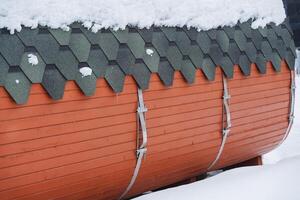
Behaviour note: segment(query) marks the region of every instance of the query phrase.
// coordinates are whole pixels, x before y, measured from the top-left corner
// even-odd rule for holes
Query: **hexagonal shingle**
[[[251,64],[247,56],[245,55],[241,55],[239,59],[239,63],[238,63],[241,69],[241,70],[245,76],[249,76],[251,71],[250,68],[251,70],[250,66]]]
[[[97,77],[104,77],[107,69],[108,67],[108,61],[102,50],[100,48],[98,49],[91,49],[88,60],[87,62],[90,68],[92,68],[93,71]]]
[[[267,73],[266,72],[266,59],[262,53],[258,53],[257,56],[256,61],[255,63],[258,68],[260,73],[263,74]]]
[[[272,54],[272,59],[271,61],[273,66],[275,70],[275,71],[280,72],[281,70],[281,59],[279,55],[276,51],[273,51]]]
[[[264,55],[264,57],[268,60],[266,61],[270,61],[272,58],[272,49],[268,41],[263,41],[261,45],[261,50]]]
[[[241,30],[236,30],[234,34],[234,38],[236,42],[236,43],[241,51],[245,51],[247,43],[247,40],[244,34]]]
[[[220,65],[222,57],[223,57],[223,53],[220,47],[216,44],[212,44],[210,48],[209,55],[213,61],[216,65]]]
[[[187,35],[183,30],[179,31],[176,31],[176,38],[175,42],[183,55],[189,55],[191,43],[191,41]]]
[[[159,76],[165,86],[172,86],[173,82],[174,72],[173,68],[171,66],[168,61],[164,60],[161,60],[159,64],[158,73]]]
[[[213,81],[215,78],[215,71],[216,67],[214,63],[211,59],[212,58],[207,57],[205,58],[204,58],[202,67],[201,68],[208,80]]]
[[[10,95],[15,101],[18,104],[23,104],[27,102],[29,96],[31,85],[30,81],[27,78],[19,67],[10,67],[6,79],[5,84],[5,88]]]
[[[252,29],[252,38],[251,38],[257,50],[259,50],[261,48],[261,44],[263,40],[263,37],[260,32],[256,29]]]
[[[148,89],[149,85],[150,77],[151,77],[151,73],[147,67],[143,62],[137,62],[139,63],[135,63],[132,69],[132,75],[137,83],[139,87],[139,88],[144,89],[142,90]]]
[[[128,39],[127,44],[129,48],[133,54],[136,59],[140,59],[142,58],[144,54],[143,49],[144,51],[145,44],[144,40],[142,38],[139,33],[137,33],[133,32],[135,33],[131,33],[128,35]]]
[[[208,36],[206,32],[202,31],[200,32],[199,33],[197,37],[197,42],[201,49],[204,53],[209,53],[211,43],[211,39]]]
[[[115,65],[111,65],[106,71],[105,78],[106,80],[109,84],[113,90],[114,92],[118,93],[122,92],[124,86],[125,76],[125,75],[119,67],[120,66]]]
[[[127,26],[124,30],[113,31],[112,29],[112,33],[116,38],[119,42],[120,43],[124,44],[127,43],[128,40],[129,30]]]
[[[32,35],[34,42],[34,46],[39,54],[43,59],[46,64],[54,64],[57,58],[59,51],[59,47],[60,47],[58,43],[54,38],[49,32],[43,32],[36,35]]]
[[[1,34],[0,37],[0,52],[6,60],[10,66],[16,66],[20,64],[21,58],[25,48],[20,39],[15,35],[5,34]]]
[[[91,96],[95,93],[96,87],[96,83],[97,79],[94,73],[93,72],[89,75],[85,74],[83,74],[80,72],[80,68],[79,68],[76,74],[75,83],[76,81],[76,83],[84,94],[86,96]],[[85,67],[89,68],[89,66],[85,65],[87,66],[81,66],[81,68]]]
[[[155,48],[151,47],[145,47],[144,54],[143,58],[144,62],[148,68],[152,73],[154,73],[158,72],[158,67],[160,58],[158,53]]]
[[[222,30],[219,30],[217,31],[216,40],[223,52],[227,52],[229,47],[229,39],[226,33]]]
[[[41,83],[45,69],[46,65],[38,53],[34,52],[25,52],[22,57],[20,67],[22,70],[30,80],[33,83]],[[30,59],[35,59],[35,58],[37,59],[37,63],[30,63]]]
[[[70,42],[69,46],[72,51],[76,57],[79,61],[80,62],[86,62],[88,59],[89,54],[91,46],[91,45],[84,35],[85,34],[79,33],[72,33],[70,38]]]
[[[42,82],[42,85],[47,92],[54,100],[58,100],[63,98],[64,91],[65,85],[66,80],[65,79],[62,75],[57,69],[55,65],[47,65],[45,69],[45,71]]]
[[[176,28],[174,27],[161,27],[161,29],[165,35],[168,39],[170,41],[174,42],[176,39],[177,31],[176,33]]]
[[[79,62],[78,61],[73,54],[70,49],[61,49],[58,54],[57,58],[55,61],[56,66],[63,75],[67,80],[74,80],[77,72]]]
[[[153,31],[153,27],[148,28],[138,29],[138,31],[139,33],[146,43],[151,43],[152,41]]]
[[[247,46],[245,50],[245,53],[248,57],[250,61],[254,63],[256,58],[256,55],[257,51],[253,43],[254,42],[249,41],[251,42],[247,42]]]
[[[206,31],[208,35],[212,40],[216,40],[217,34],[217,29],[211,29],[207,31]]]
[[[287,50],[285,58],[286,61],[290,70],[294,70],[295,58],[293,54],[290,50]]]
[[[152,43],[155,48],[161,57],[166,57],[167,55],[167,51],[169,47],[169,42],[163,32],[159,31],[161,32],[153,32]]]
[[[116,60],[119,65],[119,66],[123,71],[126,74],[131,74],[131,69],[135,62],[135,59],[130,50],[126,45],[121,45],[118,52],[117,58]]]
[[[251,24],[250,20],[248,21],[243,23],[239,23],[239,26],[240,28],[246,36],[247,38],[251,38],[252,36],[252,31]]]
[[[20,39],[26,46],[35,46],[36,42],[36,37],[38,34],[39,30],[38,28],[34,29],[23,27],[21,31],[16,33],[16,34]]]
[[[234,65],[231,60],[228,56],[223,56],[221,59],[220,63],[221,69],[222,67],[224,74],[225,72],[226,77],[231,78],[233,78],[234,67],[232,66]]]
[[[68,45],[70,40],[71,34],[71,30],[67,31],[60,29],[49,29],[49,30],[52,35],[57,41],[60,45]]]
[[[198,30],[196,28],[192,27],[186,28],[188,27],[184,26],[183,29],[190,39],[192,41],[196,41],[198,34]]]
[[[170,46],[167,52],[167,58],[174,70],[180,70],[182,66],[181,67],[182,61],[182,59],[183,57],[181,53],[178,48],[174,45],[175,46]]]
[[[105,54],[107,56],[108,60],[116,60],[119,47],[119,43],[112,33],[102,33],[101,35],[101,39],[99,40],[97,44],[99,44],[100,47]]]
[[[234,42],[230,42],[228,52],[228,54],[234,64],[238,64],[239,62],[239,58],[241,54],[241,52],[236,43],[233,41]]]
[[[196,68],[200,68],[202,66],[204,54],[203,53],[198,45],[191,45],[191,50],[189,54],[189,57],[194,65],[195,65]]]
[[[9,68],[9,66],[1,55],[0,53],[0,86],[2,86],[6,83],[5,82]]]
[[[190,84],[194,83],[195,79],[196,68],[195,67],[191,61],[190,59],[184,59],[182,62],[182,66],[183,66],[180,72],[181,72],[181,73],[187,82],[189,84]]]

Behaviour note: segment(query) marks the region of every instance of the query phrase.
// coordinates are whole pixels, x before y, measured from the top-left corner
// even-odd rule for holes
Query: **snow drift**
[[[264,26],[268,23],[272,22],[279,24],[283,22],[285,18],[285,13],[282,0],[218,0],[187,0],[183,1],[177,0],[87,0],[26,0],[2,0],[0,6],[0,28],[6,27],[13,33],[15,30],[20,31],[23,25],[27,27],[35,28],[39,25],[48,26],[52,28],[62,28],[66,30],[70,24],[77,21],[83,23],[85,27],[90,28],[95,32],[102,28],[124,29],[127,25],[137,26],[141,28],[148,27],[152,25],[163,26],[177,26],[181,27],[185,25],[189,27],[197,27],[200,31],[227,25],[231,26],[235,25],[238,21],[243,22],[253,18],[254,21],[251,27],[256,28],[260,26]]]
[[[290,158],[273,165],[268,165],[238,168],[224,172],[220,174],[204,180],[187,185],[169,189],[136,198],[135,200],[187,200],[235,200],[281,200],[285,199],[292,200],[300,200],[299,186],[300,174],[299,175],[300,167],[300,156],[296,157]]]

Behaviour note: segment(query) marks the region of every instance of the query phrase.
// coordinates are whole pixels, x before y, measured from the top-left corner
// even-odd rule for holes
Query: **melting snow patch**
[[[92,69],[88,67],[83,67],[79,69],[80,74],[81,72],[82,77],[84,77],[92,75]]]
[[[28,1],[20,0],[2,0],[0,6],[0,28],[8,28],[11,33],[22,30],[22,24],[26,27],[37,28],[39,25],[68,30],[70,24],[76,21],[82,23],[85,27],[90,29],[95,32],[103,28],[124,29],[127,25],[134,26],[141,28],[148,28],[153,25],[158,26],[162,26],[195,27],[199,30],[206,30],[226,25],[231,26],[235,25],[238,21],[244,22],[250,19],[254,20],[252,27],[264,26],[268,23],[272,22],[279,24],[283,22],[285,18],[285,12],[282,0],[219,0],[215,1],[211,0],[108,0],[43,0],[32,0]]]
[[[152,56],[153,56],[154,52],[153,50],[148,48],[147,50],[146,48],[146,54]]]
[[[32,65],[36,65],[40,62],[38,62],[38,57],[36,55],[32,54],[28,54],[28,62]]]

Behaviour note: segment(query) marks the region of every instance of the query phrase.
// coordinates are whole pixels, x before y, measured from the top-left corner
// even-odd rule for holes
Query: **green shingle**
[[[31,84],[27,77],[23,74],[22,70],[18,67],[10,67],[9,71],[6,78],[5,84],[5,88],[10,95],[15,101],[18,104],[23,104],[27,102],[29,96],[31,85]]]
[[[9,66],[2,56],[1,55],[0,53],[0,86],[3,86],[5,84],[5,80],[6,80],[9,67]]]
[[[46,65],[38,53],[34,52],[25,52],[22,57],[20,67],[25,74],[30,80],[33,83],[41,83]],[[29,59],[30,55],[36,56],[38,62],[36,65],[29,63]]]
[[[195,28],[163,27],[151,27],[147,29],[139,29],[135,27],[128,27],[124,30],[113,31],[109,29],[102,29],[96,33],[83,27],[80,23],[71,24],[71,30],[66,32],[59,29],[55,30],[40,26],[36,29],[22,28],[21,32],[11,35],[4,29],[0,29],[0,85],[5,85],[10,94],[18,103],[26,102],[30,83],[41,83],[48,93],[54,99],[59,99],[63,97],[65,81],[74,79],[85,95],[90,96],[96,91],[96,77],[104,77],[115,92],[121,92],[124,86],[125,75],[132,75],[139,87],[145,89],[149,87],[149,81],[152,73],[157,73],[164,85],[171,86],[173,82],[174,70],[180,71],[188,83],[194,83],[196,68],[201,69],[209,80],[214,80],[216,65],[220,65],[226,77],[232,78],[233,74],[233,65],[238,63],[245,76],[249,75],[251,62],[256,63],[261,74],[266,72],[266,61],[271,60],[276,71],[280,71],[280,66],[281,59],[285,59],[290,68],[294,70],[295,54],[295,47],[291,33],[286,24],[282,25],[269,24],[266,28],[252,29],[250,21],[243,23],[239,23],[234,27],[227,27],[198,32]],[[88,66],[94,71],[92,75],[82,77],[78,67]],[[36,66],[28,63],[28,53],[36,54],[39,62]],[[15,85],[17,77],[21,85]]]
[[[60,45],[68,45],[70,41],[71,34],[71,30],[67,31],[65,31],[61,29],[49,29],[49,30],[52,35],[57,41]]]
[[[84,35],[79,33],[72,33],[70,38],[70,42],[69,46],[72,51],[80,63],[81,62],[86,62],[88,59],[89,54],[91,46],[91,45]]]
[[[195,79],[196,68],[195,67],[192,62],[188,59],[184,59],[182,62],[182,67],[181,72],[187,82],[187,83],[191,84],[194,83]]]
[[[116,65],[111,65],[106,71],[105,78],[106,80],[109,84],[113,90],[114,92],[118,93],[122,92],[124,84],[125,79],[125,75],[120,68]]]
[[[87,62],[90,67],[93,71],[97,77],[104,77],[107,69],[108,67],[108,61],[106,57],[100,48],[98,49],[91,49],[89,57]]]
[[[75,81],[80,88],[83,93],[87,96],[91,96],[95,93],[96,87],[96,83],[97,79],[94,73],[91,73],[93,74],[86,76],[84,76],[78,71],[76,75]]]
[[[21,41],[16,35],[2,34],[1,33],[0,42],[0,52],[5,59],[8,63],[8,64],[12,66],[16,66],[20,64],[21,58],[25,48]]]
[[[42,82],[42,85],[48,93],[54,100],[58,100],[63,98],[65,84],[66,80],[58,70],[55,65],[48,65],[46,67]]]
[[[160,58],[158,53],[155,48],[151,47],[145,47],[144,52],[143,59],[149,70],[153,73],[159,72],[158,71],[158,67]],[[150,51],[150,53],[147,53],[147,51]]]
[[[158,73],[158,74],[160,78],[164,84],[164,85],[170,87],[168,86],[172,86],[173,82],[174,73],[174,69],[171,66],[169,62],[165,60],[161,60],[159,64]]]
[[[213,81],[215,78],[215,69],[216,67],[212,60],[208,57],[206,57],[205,59],[204,57],[202,68],[203,71],[208,80]]]

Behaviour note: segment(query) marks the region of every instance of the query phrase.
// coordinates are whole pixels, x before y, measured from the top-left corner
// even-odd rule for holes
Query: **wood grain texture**
[[[112,92],[106,82],[100,78],[97,82],[97,90],[93,97],[84,97],[74,82],[67,82],[64,97],[61,101],[52,101],[40,85],[33,85],[28,103],[24,105],[16,105],[4,89],[0,87],[0,197],[4,200],[16,199],[21,200],[60,199],[65,200],[82,199],[116,199],[126,187],[135,168],[137,87],[132,77],[126,77],[124,91],[118,95]],[[177,182],[205,172],[215,157],[221,142],[222,116],[222,100],[223,90],[221,69],[217,67],[216,80],[208,82],[202,72],[197,70],[195,84],[189,86],[178,71],[174,74],[174,85],[167,89],[160,81],[158,75],[152,74],[150,88],[144,92],[145,103],[149,110],[146,114],[149,139],[148,151],[136,183],[128,195],[131,196]],[[253,64],[251,68],[251,76],[245,77],[236,65],[234,71],[234,78],[228,81],[229,92],[231,96],[230,103],[233,126],[223,153],[215,168],[221,168],[253,158],[273,149],[283,137],[288,125],[290,73],[286,65],[283,61],[281,73],[276,73],[270,63],[267,64],[267,74],[261,75]]]

